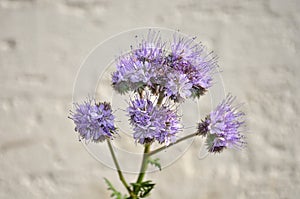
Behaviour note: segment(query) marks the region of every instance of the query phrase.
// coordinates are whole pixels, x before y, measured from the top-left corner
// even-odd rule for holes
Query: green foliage
[[[138,198],[144,198],[148,196],[149,196],[150,191],[154,188],[155,184],[153,183],[151,182],[153,181],[147,180],[149,181],[145,181],[140,183],[131,183],[132,186],[134,191],[136,194]]]
[[[105,181],[108,186],[108,190],[112,191],[112,194],[110,196],[115,198],[116,199],[126,199],[127,197],[125,194],[124,196],[118,191],[117,191],[108,179],[104,178]]]
[[[148,163],[158,168],[159,168],[160,172],[162,168],[161,169],[161,164],[159,162],[160,159],[159,158],[151,159],[149,157],[148,162]]]

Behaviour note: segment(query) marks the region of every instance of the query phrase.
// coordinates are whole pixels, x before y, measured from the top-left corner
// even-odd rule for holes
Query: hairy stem
[[[108,146],[112,157],[115,165],[116,166],[119,177],[119,178],[127,190],[130,196],[133,196],[133,194],[130,188],[125,179],[121,170],[118,162],[114,152],[113,148],[109,139],[107,139]]]
[[[148,164],[148,160],[149,156],[148,154],[150,150],[150,144],[147,143],[146,145],[145,143],[143,158],[141,167],[140,172],[138,178],[136,182],[139,183],[141,183],[142,182],[146,172]]]
[[[171,145],[161,147],[154,150],[148,153],[148,157],[149,157],[155,154],[160,152],[161,151],[166,149],[179,143],[187,139],[190,139],[191,138],[199,135],[199,132],[194,132],[196,133],[193,133],[184,137],[183,137],[179,139],[175,142],[170,144]]]

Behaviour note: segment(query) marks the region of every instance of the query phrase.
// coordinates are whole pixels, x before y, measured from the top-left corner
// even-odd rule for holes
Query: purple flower
[[[217,106],[215,110],[210,113],[203,122],[199,123],[198,129],[199,135],[207,136],[206,141],[208,148],[208,152],[221,152],[225,148],[241,148],[245,144],[244,140],[244,136],[242,134],[242,129],[244,125],[244,113],[238,110],[239,106],[234,106],[232,105],[235,99],[235,98],[230,95],[228,95],[225,100],[224,100]]]
[[[71,115],[69,118],[73,120],[76,126],[75,131],[79,133],[80,138],[86,140],[86,141],[101,142],[108,138],[112,138],[112,137],[115,132],[116,128],[114,125],[114,116],[113,116],[110,104],[105,102],[103,103],[95,103],[94,100],[88,100],[81,104],[75,103],[75,112],[71,111]]]
[[[175,110],[170,109],[166,104],[160,106],[155,104],[147,97],[142,99],[138,98],[131,100],[129,108],[127,109],[130,119],[130,123],[133,127],[134,132],[133,136],[136,141],[142,144],[152,142],[156,140],[160,143],[164,143],[167,145],[176,141],[176,134],[180,129],[180,119],[177,114]]]
[[[204,93],[208,88],[212,86],[212,75],[215,70],[217,66],[216,59],[212,52],[207,54],[205,47],[199,43],[195,43],[195,38],[185,38],[174,35],[174,39],[171,45],[171,52],[166,60],[167,65],[184,74],[185,74],[193,86],[193,96],[198,97]]]
[[[120,57],[117,61],[117,69],[112,75],[112,84],[115,90],[120,93],[123,94],[129,91],[137,91],[144,90],[146,87],[155,95],[164,93],[168,97],[176,102],[181,102],[190,97],[198,97],[204,94],[207,89],[212,86],[212,75],[217,66],[216,59],[212,53],[207,53],[204,46],[194,42],[195,38],[183,38],[174,33],[174,41],[162,42],[159,32],[152,31],[150,30],[146,39],[144,39],[135,47],[131,47],[131,51],[126,55]]]
[[[175,71],[175,72],[167,74],[167,82],[165,86],[166,88],[166,95],[170,97],[176,101],[178,101],[180,102],[187,98],[191,96],[191,93],[192,83],[190,83],[188,78],[187,78],[185,74],[181,74]]]
[[[166,44],[161,41],[161,38],[159,32],[156,32],[152,30],[149,30],[147,37],[147,38],[142,40],[135,49],[132,46],[132,53],[133,57],[140,61],[145,62],[154,63],[158,64],[163,62],[164,56],[165,48],[164,50],[165,45]]]
[[[151,71],[152,69],[151,65],[147,62],[142,62],[138,60],[135,60],[131,57],[129,57],[125,56],[120,58],[118,63],[117,64],[117,71],[112,74],[112,82],[113,86],[118,92],[122,94],[125,93],[130,90],[135,90],[146,85],[150,82],[150,79],[153,75]]]
[[[164,44],[162,44],[160,38],[159,34],[153,31],[149,31],[147,40],[143,40],[136,48],[131,47],[131,50],[129,54],[120,57],[117,61],[117,70],[112,75],[112,84],[115,90],[122,94],[127,92],[131,90],[135,91],[146,86],[152,87],[152,79],[156,79],[158,75],[156,74],[157,70],[157,66],[161,64],[163,60]]]

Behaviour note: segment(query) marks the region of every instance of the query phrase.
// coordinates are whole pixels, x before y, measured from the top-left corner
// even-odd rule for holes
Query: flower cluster
[[[130,118],[130,123],[134,128],[134,132],[133,136],[136,141],[142,144],[146,143],[150,143],[156,140],[160,143],[164,143],[167,145],[176,141],[176,133],[178,133],[180,129],[180,119],[177,114],[175,110],[172,110],[169,106],[165,104],[160,105],[155,105],[148,97],[142,98],[137,97],[130,101],[130,105],[127,110]]]
[[[230,148],[241,148],[245,144],[244,137],[241,133],[244,125],[244,113],[238,110],[238,107],[233,105],[235,98],[230,95],[228,95],[226,99],[219,104],[214,111],[213,111],[207,116],[205,120],[198,124],[198,134],[200,135],[207,136],[206,141],[208,148],[208,152],[221,152],[225,148],[229,147]]]
[[[166,41],[162,41],[160,34],[161,33],[149,30],[147,37],[141,41],[126,54],[118,57],[116,64],[117,69],[112,75],[112,85],[115,90],[121,94],[133,91],[135,94],[134,98],[130,101],[127,110],[130,123],[133,127],[133,138],[141,144],[156,142],[168,144],[176,142],[176,135],[181,129],[180,120],[176,109],[169,108],[174,104],[183,102],[185,99],[198,97],[204,94],[212,85],[212,76],[217,66],[217,60],[213,53],[208,53],[203,45],[195,42],[195,38],[180,37],[176,32],[172,40]],[[209,152],[220,152],[225,148],[240,147],[244,144],[243,137],[241,133],[241,129],[244,123],[243,118],[243,113],[238,111],[237,107],[232,106],[234,99],[230,94],[224,101],[201,122],[198,125],[197,135],[205,136]],[[76,111],[70,117],[76,125],[76,131],[79,132],[81,138],[98,142],[112,137],[116,130],[114,123],[114,118],[109,103],[102,103],[96,104],[90,100],[81,105],[75,104]]]
[[[75,131],[79,133],[80,138],[86,140],[86,141],[101,142],[108,138],[112,138],[112,137],[115,132],[116,128],[114,125],[114,116],[113,116],[110,104],[105,102],[103,103],[95,103],[94,100],[88,100],[81,104],[75,103],[75,112],[71,112],[71,116],[69,118],[73,120],[76,126]]]
[[[123,94],[129,91],[135,91],[147,87],[151,90],[153,94],[163,93],[163,94],[176,102],[181,102],[190,97],[198,97],[203,94],[208,88],[212,86],[212,74],[217,67],[216,58],[212,53],[207,53],[203,45],[195,42],[195,38],[188,38],[179,37],[175,34],[172,42],[166,43],[162,42],[159,34],[152,31],[150,31],[147,39],[142,41],[136,48],[132,48],[129,53],[118,58],[117,63],[117,69],[112,75],[112,84],[115,90],[120,93]]]
[[[116,63],[117,69],[112,75],[112,86],[120,94],[130,93],[131,98],[128,103],[127,114],[130,124],[133,128],[132,136],[136,143],[144,144],[144,153],[139,174],[136,181],[132,183],[127,183],[124,177],[110,140],[117,132],[114,122],[114,117],[110,104],[106,102],[97,103],[93,100],[88,100],[81,104],[75,104],[75,111],[70,113],[69,118],[73,120],[76,126],[75,131],[78,132],[80,138],[86,141],[99,142],[106,140],[114,163],[120,179],[129,195],[118,192],[106,178],[105,181],[112,192],[111,197],[122,198],[143,198],[148,197],[155,184],[150,180],[143,180],[149,163],[161,169],[158,157],[152,160],[152,156],[178,143],[196,136],[203,136],[206,140],[207,149],[211,153],[221,152],[226,148],[242,148],[245,144],[243,132],[244,122],[244,113],[239,110],[239,106],[233,105],[235,98],[229,95],[203,120],[197,124],[196,132],[182,136],[177,140],[177,136],[182,130],[181,119],[177,112],[177,108],[188,98],[198,98],[206,92],[213,84],[212,76],[217,67],[216,58],[212,53],[208,53],[202,43],[195,43],[195,38],[180,37],[175,33],[173,39],[168,42],[162,41],[159,33],[150,30],[146,39],[142,40],[136,47],[131,46],[131,50],[126,54],[117,58]],[[154,149],[150,146],[155,142],[165,145]]]

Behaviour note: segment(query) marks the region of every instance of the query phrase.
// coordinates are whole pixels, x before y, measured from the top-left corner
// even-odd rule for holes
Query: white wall
[[[178,29],[185,33],[205,38],[204,43],[218,55],[226,90],[238,96],[240,101],[245,102],[248,119],[248,148],[243,151],[228,150],[219,155],[206,157],[203,161],[198,159],[199,143],[195,142],[187,153],[173,165],[147,177],[157,182],[157,186],[150,198],[204,198],[256,198],[296,198],[300,193],[299,123],[297,118],[300,114],[299,98],[300,94],[299,84],[300,14],[300,1],[258,0],[253,1],[223,0],[194,0],[182,1],[178,0],[160,1],[59,0],[23,0],[0,0],[0,173],[0,198],[90,198],[109,198],[109,194],[102,178],[107,177],[118,187],[123,190],[114,171],[92,158],[78,141],[71,121],[67,119],[68,111],[71,107],[73,84],[80,64],[91,49],[97,44],[112,35],[128,29],[144,26],[157,26]],[[136,176],[126,175],[132,181]]]

